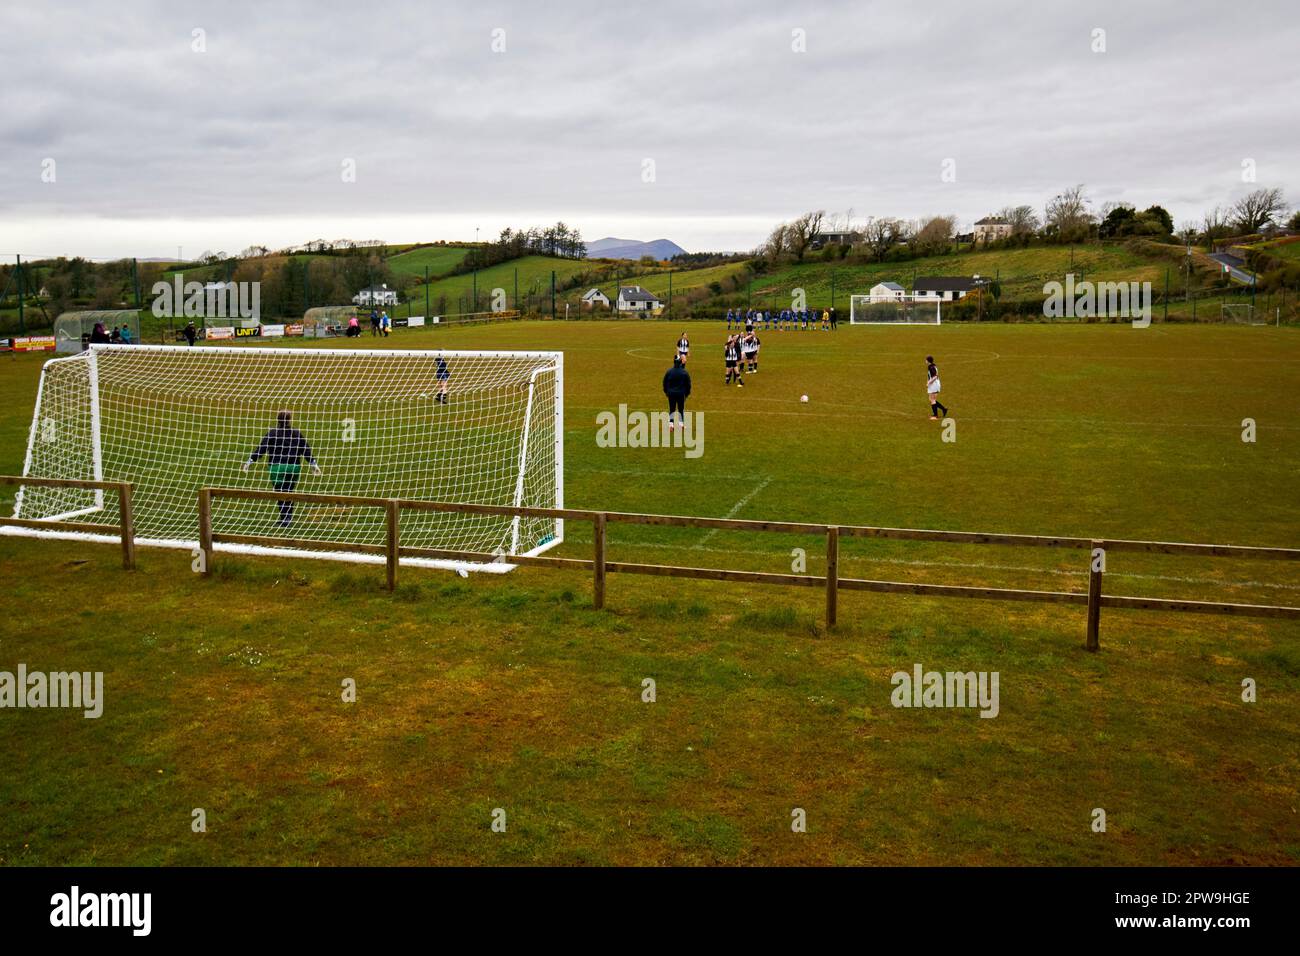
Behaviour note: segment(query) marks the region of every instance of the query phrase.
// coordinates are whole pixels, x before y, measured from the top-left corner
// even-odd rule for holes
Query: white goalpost
[[[1229,303],[1223,302],[1221,306],[1221,319],[1226,323],[1259,326],[1267,325],[1266,320],[1256,317],[1254,306],[1248,303]]]
[[[189,549],[198,548],[197,491],[206,486],[541,508],[563,508],[563,354],[558,352],[367,350],[127,345],[95,345],[78,356],[48,360],[43,369],[26,452],[23,476],[132,482],[136,540],[139,545]],[[284,546],[219,542],[214,550],[383,563],[386,519],[381,508],[216,498],[211,519],[216,535],[273,537],[287,541]],[[538,555],[563,541],[563,522],[558,519],[402,510],[399,529],[403,546],[497,555],[490,563],[404,557],[401,564],[462,570],[509,571],[509,557]],[[18,488],[12,517],[111,525],[118,521],[116,496],[96,490],[28,485]],[[116,535],[54,528],[0,527],[0,533],[114,542]],[[298,430],[312,456],[278,454],[288,427]],[[268,452],[249,464],[265,438]]]
[[[901,294],[894,296],[875,296],[868,294],[851,295],[850,324],[913,325],[941,325],[941,299],[930,295]]]

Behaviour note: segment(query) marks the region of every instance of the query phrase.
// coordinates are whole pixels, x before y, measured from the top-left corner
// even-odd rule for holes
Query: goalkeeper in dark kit
[[[322,471],[315,459],[310,445],[300,431],[292,426],[292,414],[288,411],[280,411],[277,416],[277,424],[266,432],[257,447],[241,468],[247,473],[251,466],[265,455],[268,463],[268,473],[273,489],[279,492],[293,492],[298,484],[301,472],[301,461],[305,459],[315,476],[320,476]],[[279,523],[283,528],[292,522],[293,502],[282,500],[277,502],[280,515]]]

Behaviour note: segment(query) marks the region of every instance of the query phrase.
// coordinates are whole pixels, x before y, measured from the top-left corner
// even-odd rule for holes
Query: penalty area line
[[[723,517],[727,519],[733,518],[755,497],[772,482],[772,477],[766,477],[754,488],[737,502],[733,506]],[[719,529],[709,529],[693,548],[702,551],[717,533]]]

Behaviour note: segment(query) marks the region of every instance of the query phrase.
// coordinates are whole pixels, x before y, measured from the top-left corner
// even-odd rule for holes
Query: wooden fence
[[[206,487],[197,492],[204,573],[209,573],[214,544],[229,543],[292,548],[346,549],[385,556],[388,589],[394,589],[401,557],[418,557],[484,563],[492,562],[583,570],[592,573],[594,607],[604,607],[608,573],[624,573],[791,586],[824,588],[827,627],[837,624],[839,590],[1082,605],[1087,609],[1086,648],[1097,651],[1101,608],[1113,608],[1300,619],[1299,607],[1103,595],[1104,558],[1109,551],[1293,561],[1300,560],[1300,549],[926,530],[542,508],[483,505],[399,499]],[[842,537],[853,537],[982,545],[1078,549],[1089,553],[1087,593],[928,584],[841,577],[839,570],[839,542]],[[821,536],[825,540],[827,571],[824,575],[778,573],[610,561],[607,554],[607,525],[616,523]],[[548,518],[593,523],[592,559],[566,558],[543,555],[527,557],[405,546],[400,543],[400,512],[413,511]],[[380,508],[386,513],[385,545],[359,545],[295,538],[213,533],[212,505],[215,498],[283,501]]]
[[[129,570],[135,568],[135,538],[132,507],[132,484],[128,482],[42,478],[0,475],[0,484],[39,487],[63,487],[116,492],[119,500],[119,523],[115,525],[64,520],[12,518],[0,516],[0,526],[10,526],[55,531],[116,535],[120,538],[123,567]]]

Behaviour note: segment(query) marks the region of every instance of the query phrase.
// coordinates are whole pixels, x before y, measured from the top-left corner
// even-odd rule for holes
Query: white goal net
[[[1264,320],[1256,317],[1255,307],[1248,303],[1222,303],[1221,308],[1221,317],[1224,322],[1232,324],[1255,325],[1262,325],[1266,324]]]
[[[198,547],[197,491],[204,486],[547,508],[563,507],[562,352],[414,351],[116,345],[95,345],[80,356],[50,360],[43,368],[23,475],[132,482],[137,543],[191,549]],[[382,563],[386,516],[381,508],[215,498],[212,513],[214,535],[276,537],[277,545],[218,543],[214,550],[300,555]],[[404,546],[509,556],[536,554],[562,541],[561,520],[403,510],[399,522]],[[19,487],[13,517],[114,525],[119,521],[114,492],[31,486]],[[481,563],[403,557],[404,564],[465,569],[508,570],[504,560]],[[76,538],[99,538],[91,533],[6,526],[0,532]]]
[[[914,324],[937,325],[941,323],[941,300],[932,296],[918,296],[907,294],[889,297],[860,294],[851,296],[850,324]]]

